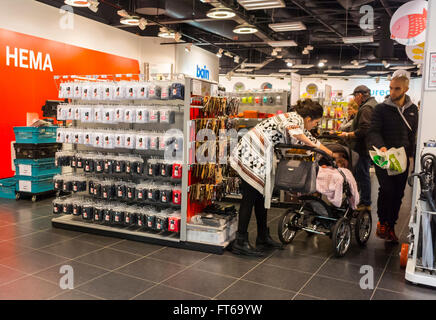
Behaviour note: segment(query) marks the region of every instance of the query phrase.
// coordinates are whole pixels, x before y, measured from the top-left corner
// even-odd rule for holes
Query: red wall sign
[[[0,97],[1,111],[0,120],[0,178],[12,176],[10,144],[14,139],[13,126],[26,126],[26,112],[38,113],[42,117],[41,107],[45,104],[45,100],[58,100],[58,92],[53,75],[82,75],[139,73],[139,62],[136,60],[74,46],[55,41],[48,40],[3,29],[0,29],[0,86],[1,90]]]

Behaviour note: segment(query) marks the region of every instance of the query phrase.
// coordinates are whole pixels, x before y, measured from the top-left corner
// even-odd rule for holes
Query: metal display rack
[[[218,85],[214,82],[193,78],[183,75],[178,75],[177,82],[172,74],[168,81],[184,83],[184,100],[139,100],[144,104],[152,104],[158,106],[166,106],[171,105],[180,108],[176,115],[176,120],[174,125],[165,129],[173,128],[178,125],[183,133],[183,150],[181,188],[181,201],[180,210],[181,214],[180,229],[179,233],[160,233],[149,231],[144,231],[138,228],[123,227],[99,224],[83,220],[79,217],[71,215],[60,215],[53,218],[52,223],[53,227],[108,236],[187,249],[221,254],[229,243],[212,244],[210,243],[187,241],[187,224],[190,217],[189,209],[189,189],[191,164],[193,163],[192,156],[195,151],[195,142],[191,142],[191,138],[192,114],[194,109],[203,107],[191,104],[191,97],[201,97],[214,95],[218,90]],[[103,81],[132,80],[143,80],[144,76],[131,74],[111,76],[103,75],[82,77],[72,76],[55,76],[55,82],[70,81],[74,79]],[[136,150],[124,149],[115,149],[111,152],[118,153],[123,152],[129,154],[142,154]],[[108,101],[92,101],[72,100],[71,103],[81,103],[94,104],[108,103]],[[110,103],[120,103],[134,105],[140,101],[134,100],[124,100],[122,101],[110,101]],[[145,130],[149,124],[138,124],[127,124],[131,130],[136,126],[145,126]],[[72,120],[73,127],[78,126],[78,121]],[[109,151],[106,149],[96,149],[95,151]],[[77,151],[77,144],[72,147]]]

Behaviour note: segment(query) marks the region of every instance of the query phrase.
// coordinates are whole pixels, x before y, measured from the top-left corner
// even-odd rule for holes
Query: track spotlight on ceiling
[[[222,54],[224,50],[223,49],[219,49],[216,55],[217,55],[218,58],[221,58],[222,56]]]
[[[147,25],[147,20],[145,18],[141,18],[139,21],[138,27],[142,30],[145,30]]]
[[[194,44],[190,43],[185,46],[185,51],[187,52],[191,52],[192,46]]]
[[[99,1],[97,0],[64,0],[64,2],[67,6],[68,5],[75,7],[88,7],[91,11],[96,12],[98,11]]]
[[[169,30],[165,27],[161,27],[159,30],[161,31],[158,34],[158,36],[163,38],[174,39],[175,37],[175,32],[171,30]]]
[[[233,58],[233,56],[230,52],[226,51],[225,53],[224,51],[224,55],[230,58]]]
[[[180,42],[181,40],[182,34],[180,32],[176,32],[174,35],[174,39],[176,42]]]
[[[324,67],[327,62],[327,60],[325,59],[321,59],[318,64],[318,67]]]
[[[287,64],[288,67],[292,67],[293,65],[294,64],[290,61],[288,61]]]
[[[303,55],[305,55],[309,54],[309,50],[305,48],[302,52]]]
[[[240,57],[239,56],[235,56],[234,58],[234,62],[237,63],[239,63],[240,59]]]

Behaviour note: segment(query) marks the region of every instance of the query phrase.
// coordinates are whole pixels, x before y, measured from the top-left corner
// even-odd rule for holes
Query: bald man
[[[410,162],[415,150],[415,141],[418,123],[418,110],[417,106],[413,104],[410,98],[406,93],[409,88],[409,79],[405,76],[399,76],[393,78],[390,83],[390,96],[382,103],[375,106],[372,116],[370,128],[367,137],[368,146],[371,151],[373,145],[383,151],[393,147],[397,148],[404,147],[408,157],[407,168],[405,172],[399,175],[389,176],[386,170],[379,167],[375,166],[376,175],[380,186],[379,188],[377,204],[378,221],[376,235],[388,242],[398,243],[398,239],[395,233],[395,226],[401,205],[408,174]]]

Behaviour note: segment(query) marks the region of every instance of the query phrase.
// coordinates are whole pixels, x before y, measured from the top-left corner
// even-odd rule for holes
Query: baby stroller
[[[281,242],[285,244],[291,243],[299,231],[303,230],[310,235],[317,234],[328,236],[332,239],[332,244],[336,257],[343,257],[350,247],[353,227],[357,243],[361,246],[365,246],[370,236],[372,227],[371,213],[367,211],[357,211],[352,209],[351,202],[351,190],[348,182],[344,174],[339,168],[335,160],[320,149],[301,145],[290,145],[280,144],[275,147],[275,152],[280,161],[276,174],[276,188],[297,194],[297,202],[289,204],[290,208],[281,216],[278,225],[278,235]],[[321,165],[327,165],[339,171],[344,179],[342,205],[337,208],[324,199],[322,195],[316,192],[316,176]],[[354,174],[354,169],[358,159],[358,155],[348,147],[340,137],[333,135],[325,135],[318,138],[332,151],[343,155],[344,163],[348,164],[347,168]],[[334,139],[335,143],[325,143],[329,141]],[[311,151],[309,156],[307,151]]]

